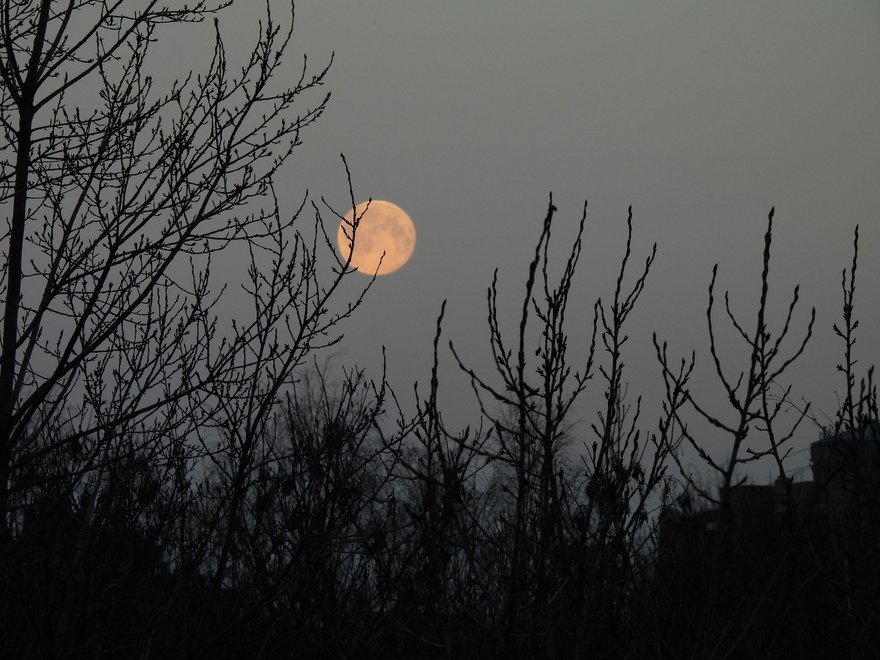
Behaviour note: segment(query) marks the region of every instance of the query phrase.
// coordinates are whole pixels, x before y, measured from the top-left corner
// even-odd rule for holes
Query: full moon
[[[397,270],[407,263],[414,251],[416,239],[415,227],[407,213],[393,203],[380,200],[358,203],[355,208],[346,213],[337,233],[337,245],[344,261],[351,255],[351,265],[366,275],[386,275]],[[354,235],[354,248],[353,255],[351,250],[353,223],[359,218]]]

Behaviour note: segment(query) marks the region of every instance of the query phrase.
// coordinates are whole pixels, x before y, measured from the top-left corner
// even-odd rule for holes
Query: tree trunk
[[[6,295],[4,316],[2,361],[0,361],[0,545],[10,538],[10,529],[8,517],[9,503],[9,483],[12,453],[15,437],[13,419],[15,400],[16,363],[22,275],[23,248],[27,210],[28,178],[31,162],[32,127],[34,112],[32,99],[21,99],[17,137],[18,146],[14,189],[13,214],[10,225]]]

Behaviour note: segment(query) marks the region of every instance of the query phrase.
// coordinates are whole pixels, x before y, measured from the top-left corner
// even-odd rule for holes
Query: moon
[[[406,212],[398,206],[390,202],[381,200],[373,200],[359,203],[345,215],[339,226],[337,234],[337,245],[342,258],[347,261],[351,255],[350,265],[365,275],[385,275],[395,272],[408,262],[415,249],[416,235],[414,224]],[[354,234],[354,250],[352,254],[352,234]]]

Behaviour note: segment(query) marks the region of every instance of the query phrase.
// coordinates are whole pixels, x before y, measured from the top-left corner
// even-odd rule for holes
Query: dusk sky
[[[589,202],[586,236],[570,318],[572,358],[584,353],[594,299],[609,296],[624,244],[627,207],[633,205],[636,267],[657,241],[658,257],[641,303],[631,321],[627,360],[632,393],[645,396],[644,428],[654,428],[661,378],[651,342],[652,331],[669,341],[673,356],[697,351],[699,388],[709,408],[727,415],[721,390],[711,378],[704,312],[712,264],[719,262],[719,288],[730,288],[734,309],[751,328],[759,289],[761,243],[771,205],[776,207],[771,295],[772,327],[778,328],[794,284],[800,282],[803,302],[795,327],[805,327],[810,305],[817,306],[816,332],[806,354],[789,375],[795,391],[830,416],[842,381],[834,368],[842,353],[830,325],[841,317],[840,275],[851,259],[853,229],[862,226],[857,298],[859,368],[878,361],[880,247],[880,2],[807,0],[721,2],[457,0],[302,0],[298,4],[288,74],[297,76],[304,52],[315,70],[336,54],[328,79],[329,108],[280,175],[281,201],[293,210],[306,188],[347,211],[347,190],[340,152],[347,156],[358,201],[371,196],[399,204],[414,220],[419,240],[409,265],[377,281],[364,306],[346,326],[339,362],[362,365],[377,377],[383,344],[387,349],[390,380],[404,404],[411,405],[413,381],[428,382],[434,324],[443,299],[449,299],[444,334],[477,371],[489,373],[485,291],[497,266],[512,339],[529,259],[552,191],[559,210],[552,238],[561,255],[570,247],[584,199]],[[472,396],[446,348],[441,353],[441,406],[456,424],[477,423]],[[231,51],[253,39],[262,2],[239,2],[220,24]],[[747,352],[725,332],[728,363],[746,366]],[[591,422],[600,391],[598,382],[577,416]],[[798,448],[806,448],[819,431],[806,424],[797,437]],[[285,0],[270,0],[278,20],[288,20]],[[807,453],[792,456],[790,468],[807,465]]]

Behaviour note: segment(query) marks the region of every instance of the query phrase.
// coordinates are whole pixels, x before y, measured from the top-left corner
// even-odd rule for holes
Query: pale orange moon
[[[369,202],[360,202],[355,208],[346,213],[337,233],[337,245],[344,261],[348,259],[351,253],[351,265],[366,275],[386,275],[399,269],[408,262],[414,251],[416,240],[415,228],[411,219],[404,210],[389,201],[373,200]],[[351,252],[353,224],[358,217],[357,226],[354,232],[354,253]]]

